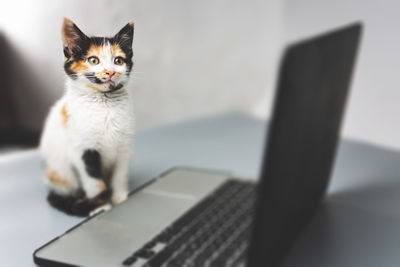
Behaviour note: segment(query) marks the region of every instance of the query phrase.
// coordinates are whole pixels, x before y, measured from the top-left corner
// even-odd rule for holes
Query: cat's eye
[[[97,57],[93,56],[88,58],[88,61],[91,65],[95,65],[99,64],[99,59]]]
[[[124,61],[122,57],[116,57],[114,60],[114,64],[117,65],[123,65]]]

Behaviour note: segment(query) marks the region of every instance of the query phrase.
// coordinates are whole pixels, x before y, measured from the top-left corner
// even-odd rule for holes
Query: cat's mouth
[[[118,83],[110,78],[106,79],[101,79],[94,75],[94,73],[87,73],[85,75],[89,81],[90,81],[93,83],[98,85],[103,88],[103,90],[99,88],[95,89],[97,91],[105,94],[114,92],[122,88],[125,85],[121,82],[122,83]],[[109,87],[107,91],[102,91],[106,88],[103,87],[105,86]]]
[[[95,73],[91,72],[85,74],[86,78],[93,83],[98,84],[109,84],[111,86],[115,86],[117,83],[111,78],[100,78],[95,75]]]

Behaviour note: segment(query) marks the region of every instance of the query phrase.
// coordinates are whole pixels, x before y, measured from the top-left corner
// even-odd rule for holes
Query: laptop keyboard
[[[253,217],[253,208],[256,184],[249,182],[234,180],[229,180],[201,201],[145,245],[124,260],[122,264],[126,266],[143,266],[147,267],[160,266],[176,267],[189,266],[208,266],[212,267],[231,266],[244,266],[249,242],[250,229]]]

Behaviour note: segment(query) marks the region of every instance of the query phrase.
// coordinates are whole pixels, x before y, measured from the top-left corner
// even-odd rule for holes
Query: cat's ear
[[[132,48],[133,37],[134,33],[134,23],[135,22],[131,21],[123,27],[114,37],[120,45],[130,49]]]
[[[64,51],[64,55],[68,58],[72,57],[70,56],[75,56],[83,52],[83,51],[89,40],[89,39],[72,21],[67,18],[64,18],[62,26],[62,38]]]

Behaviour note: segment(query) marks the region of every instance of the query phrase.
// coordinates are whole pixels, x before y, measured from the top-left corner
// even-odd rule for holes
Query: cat
[[[62,29],[63,53],[65,58],[64,69],[67,77],[64,95],[52,106],[46,119],[40,140],[39,149],[44,160],[44,180],[49,189],[49,193],[47,199],[52,206],[69,214],[80,216],[87,216],[96,209],[102,206],[121,203],[127,198],[128,190],[128,179],[134,131],[134,120],[132,96],[126,87],[133,65],[133,54],[132,47],[134,28],[133,21],[129,22],[114,37],[87,37],[70,19],[64,18]]]

